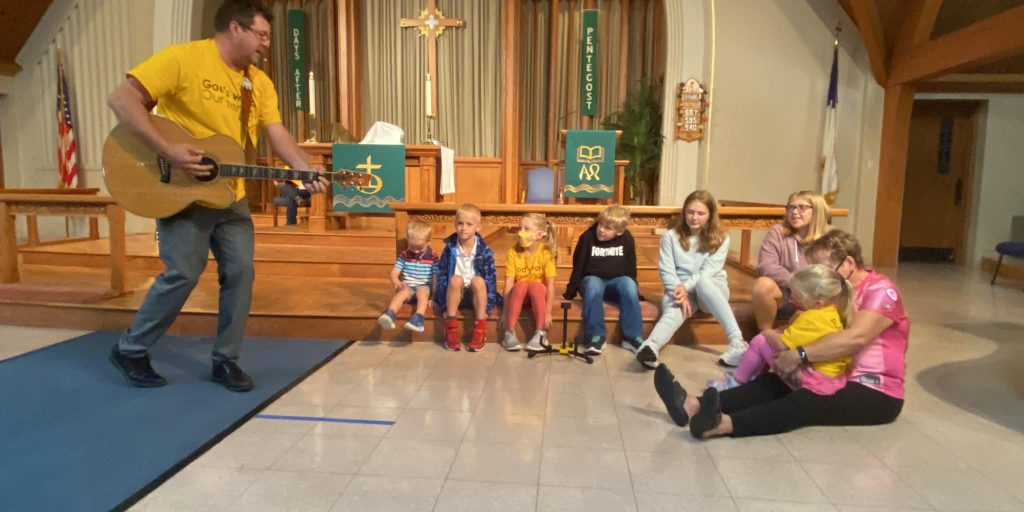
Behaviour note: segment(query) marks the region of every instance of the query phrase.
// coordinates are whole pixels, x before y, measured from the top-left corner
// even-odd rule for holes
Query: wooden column
[[[552,169],[557,160],[558,136],[562,127],[558,126],[558,94],[561,89],[558,80],[560,63],[559,52],[559,0],[552,0],[549,22],[549,53],[550,57],[548,65],[549,70],[547,87],[548,109],[548,118],[546,138],[546,158]]]
[[[519,18],[521,9],[519,0],[505,0],[503,4],[503,42],[504,56],[503,71],[504,77],[503,106],[503,130],[504,134],[502,152],[503,167],[502,172],[502,201],[511,205],[517,202],[520,153],[519,64]]]
[[[106,205],[106,214],[108,222],[111,265],[110,284],[111,289],[115,296],[121,295],[127,292],[125,276],[127,258],[126,257],[125,214],[125,210],[117,204]]]
[[[619,63],[619,87],[617,92],[618,104],[624,103],[628,93],[629,82],[628,71],[629,39],[629,12],[631,7],[630,0],[620,0],[620,35],[619,42],[620,46]]]
[[[360,99],[362,98],[362,58],[361,39],[358,34],[358,29],[361,13],[358,0],[338,0],[336,4],[337,26],[337,67],[338,121],[353,134],[360,134],[364,131]]]
[[[18,282],[19,278],[18,267],[18,254],[16,242],[16,234],[15,217],[10,213],[7,203],[0,203],[0,283],[11,283]]]
[[[885,92],[877,188],[874,230],[874,242],[872,262],[873,266],[890,267],[897,265],[898,259],[899,243],[910,126],[915,86],[907,84],[888,86]]]

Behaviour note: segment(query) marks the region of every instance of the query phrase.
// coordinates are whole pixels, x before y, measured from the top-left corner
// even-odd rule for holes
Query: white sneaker
[[[525,348],[527,352],[539,352],[543,351],[547,349],[546,344],[542,341],[546,336],[546,331],[537,330],[527,344]]]
[[[722,354],[719,359],[719,364],[725,366],[734,367],[738,366],[743,355],[746,351],[748,347],[748,342],[741,340],[735,342],[731,342],[727,348]]]
[[[645,367],[652,370],[657,368],[659,361],[659,352],[656,346],[652,343],[645,341],[637,352],[636,359]]]
[[[394,319],[389,316],[389,315],[385,313],[379,316],[377,322],[382,328],[387,329],[394,329],[396,326]]]
[[[706,387],[713,387],[719,391],[723,391],[737,387],[741,386],[741,382],[737,381],[732,370],[727,370],[721,380],[708,379]]]
[[[522,349],[522,344],[514,331],[506,331],[502,340],[502,345],[504,349],[511,352],[514,351],[518,351]]]

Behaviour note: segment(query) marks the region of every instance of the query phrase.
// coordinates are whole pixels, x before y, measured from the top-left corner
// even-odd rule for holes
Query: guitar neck
[[[250,165],[230,164],[225,164],[221,163],[218,167],[220,176],[229,177],[234,177],[250,179],[271,180],[289,180],[312,181],[317,179],[317,172],[313,171],[296,170],[280,168]]]

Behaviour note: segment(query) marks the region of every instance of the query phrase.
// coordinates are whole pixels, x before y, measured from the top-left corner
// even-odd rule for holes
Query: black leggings
[[[801,388],[793,390],[775,373],[765,373],[744,385],[719,393],[722,412],[731,416],[733,427],[732,437],[778,434],[809,425],[877,425],[893,422],[901,411],[904,400],[895,398],[856,382],[850,382],[833,395],[823,396]]]

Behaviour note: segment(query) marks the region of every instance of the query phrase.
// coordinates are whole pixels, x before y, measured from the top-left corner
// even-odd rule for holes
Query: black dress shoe
[[[109,351],[109,359],[125,378],[129,383],[137,387],[161,387],[166,385],[166,380],[161,376],[155,372],[150,363],[150,358],[148,354],[137,357],[130,357],[121,353],[116,345]]]
[[[230,360],[226,360],[221,362],[215,362],[212,371],[212,380],[217,383],[221,384],[229,390],[239,392],[245,392],[251,390],[254,386],[253,381],[250,376],[239,367],[236,362]]]

